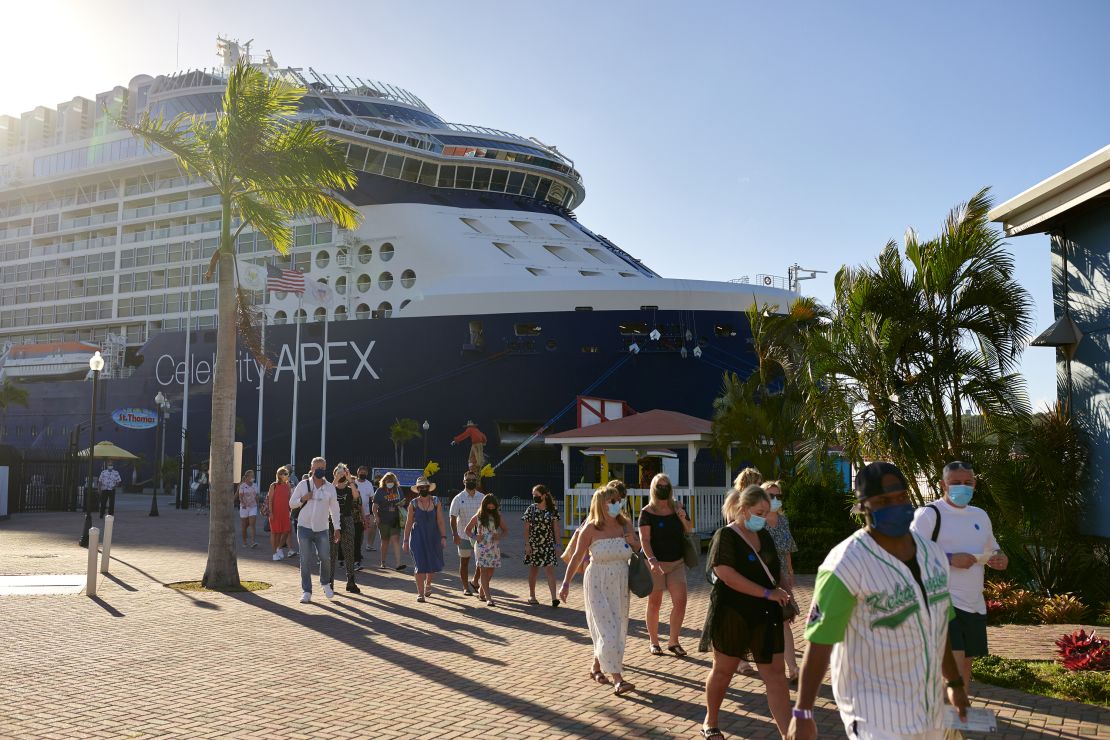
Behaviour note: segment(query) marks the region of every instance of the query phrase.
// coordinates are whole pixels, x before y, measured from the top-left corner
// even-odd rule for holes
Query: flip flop
[[[676,644],[677,645],[668,645],[667,650],[671,652],[678,657],[687,657],[687,652],[681,646]]]
[[[599,684],[606,685],[611,683],[607,676],[603,672],[599,671],[591,671],[590,675],[593,680]]]
[[[650,653],[655,656],[662,656],[664,653],[660,645],[656,644],[652,644],[650,647]]]
[[[529,598],[526,603],[530,605],[539,605],[539,601],[538,600],[534,598]]]
[[[708,728],[702,727],[699,731],[703,738],[723,738],[725,737],[719,728],[714,727]]]
[[[620,696],[635,690],[635,685],[627,681],[621,680],[614,687],[613,691],[614,695]]]

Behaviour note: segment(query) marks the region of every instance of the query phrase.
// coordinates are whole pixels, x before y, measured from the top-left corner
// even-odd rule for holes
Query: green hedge
[[[794,570],[800,573],[814,573],[833,547],[858,529],[859,523],[850,512],[852,502],[835,470],[829,467],[824,470],[804,473],[792,482],[787,482],[784,503],[784,511],[789,519],[793,535],[799,549],[793,556]]]

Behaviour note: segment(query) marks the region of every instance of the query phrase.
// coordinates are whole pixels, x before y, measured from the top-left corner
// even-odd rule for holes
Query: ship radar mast
[[[250,47],[254,39],[242,43],[235,39],[230,39],[218,36],[216,47],[217,55],[221,57],[223,67],[229,70],[235,67],[241,60],[245,60],[247,64],[251,64]],[[272,62],[272,57],[267,50],[267,61]]]

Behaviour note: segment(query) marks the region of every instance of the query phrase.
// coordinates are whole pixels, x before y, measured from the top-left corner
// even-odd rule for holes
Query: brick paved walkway
[[[428,604],[417,604],[411,576],[373,569],[359,575],[362,595],[340,594],[330,603],[317,590],[312,605],[300,605],[296,563],[270,561],[267,544],[240,553],[240,576],[275,584],[269,591],[243,595],[187,594],[164,588],[163,583],[199,578],[204,566],[207,517],[175,511],[163,498],[161,518],[146,517],[149,499],[121,496],[110,578],[102,578],[98,599],[76,596],[1,597],[4,645],[0,652],[0,738],[146,737],[597,738],[695,737],[703,715],[702,688],[709,661],[694,651],[705,611],[707,591],[702,577],[690,573],[691,600],[682,640],[691,654],[687,660],[650,656],[642,623],[643,601],[634,599],[625,674],[639,690],[620,699],[588,680],[590,649],[577,580],[567,608],[529,607],[520,554],[520,522],[513,522],[505,563],[493,586],[502,601],[494,610],[458,594],[458,577],[444,574]],[[0,524],[0,575],[82,572],[87,553],[76,545],[82,518],[79,514],[20,515]],[[983,686],[976,701],[1000,713],[1000,737],[1110,738],[1110,711]],[[776,738],[759,681],[737,677],[725,702],[721,726],[730,737]],[[1048,658],[1055,633],[1008,627],[991,635],[998,652]],[[817,713],[824,737],[843,736],[827,685]],[[374,565],[377,553],[367,553],[364,563]],[[446,568],[457,567],[452,552]]]

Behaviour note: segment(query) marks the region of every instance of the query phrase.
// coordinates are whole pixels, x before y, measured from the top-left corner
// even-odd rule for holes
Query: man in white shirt
[[[480,510],[483,496],[478,490],[478,475],[470,469],[464,475],[464,489],[452,499],[449,509],[450,526],[460,559],[460,578],[464,587],[464,595],[472,595],[478,591],[478,570],[476,566],[474,581],[469,581],[469,564],[474,551],[471,540],[465,536],[465,529],[470,521]]]
[[[113,461],[108,461],[105,468],[98,478],[97,485],[100,492],[99,515],[102,520],[106,512],[114,516],[115,491],[121,482],[121,476],[114,468]]]
[[[987,655],[987,610],[983,594],[985,565],[997,570],[1004,570],[1008,564],[1007,556],[1000,552],[988,515],[980,508],[968,505],[974,493],[976,477],[971,464],[958,461],[945,465],[941,485],[944,497],[916,510],[912,530],[919,536],[937,543],[944,551],[950,565],[949,583],[955,614],[948,628],[953,654],[959,665],[964,683],[970,688],[972,658]]]
[[[341,538],[341,519],[336,490],[333,484],[326,479],[326,459],[318,456],[311,461],[311,476],[297,484],[291,495],[290,510],[299,510],[297,533],[300,554],[300,573],[302,592],[301,603],[309,603],[311,599],[310,553],[314,548],[320,563],[320,581],[325,595],[329,600],[334,598],[332,564],[329,537],[329,516],[334,529],[334,542],[338,543]]]

